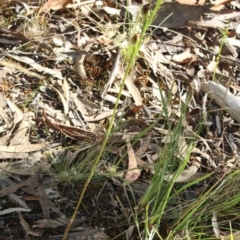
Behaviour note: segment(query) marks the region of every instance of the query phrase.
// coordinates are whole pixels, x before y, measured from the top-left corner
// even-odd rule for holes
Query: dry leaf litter
[[[132,22],[136,19],[144,3],[133,2],[130,6],[121,1],[92,1],[50,0],[42,2],[35,0],[9,1],[0,2],[0,100],[0,187],[0,235],[5,239],[52,239],[62,239],[63,232],[73,211],[87,175],[91,168],[87,161],[95,156],[98,152],[111,117],[125,70],[121,49],[127,46],[129,39],[127,24],[129,20],[124,18],[127,12]],[[144,194],[151,176],[155,173],[154,164],[159,158],[163,147],[169,144],[171,133],[165,124],[166,117],[163,113],[164,102],[168,102],[167,110],[170,123],[175,126],[179,120],[182,107],[188,104],[176,155],[180,162],[184,160],[190,147],[189,139],[196,139],[187,168],[176,180],[177,183],[185,183],[211,172],[215,172],[214,179],[239,167],[238,145],[240,144],[239,133],[240,113],[239,88],[239,50],[240,44],[239,5],[238,1],[216,1],[210,5],[204,1],[199,2],[184,0],[177,2],[168,2],[164,3],[155,19],[141,48],[135,65],[126,79],[115,118],[114,126],[106,151],[95,173],[100,176],[99,181],[91,182],[79,212],[69,235],[70,239],[130,239],[134,233],[132,224],[133,220],[130,210]],[[77,171],[67,172],[65,182],[58,176],[56,168],[73,165],[82,160],[83,169],[82,176],[77,176]],[[197,186],[192,190],[193,196],[185,196],[186,200],[192,200],[204,191],[204,186]],[[117,169],[112,169],[114,160],[122,162]],[[164,177],[167,182],[175,175],[173,171]],[[128,183],[133,187],[134,199],[127,189]],[[202,123],[204,130],[198,134],[195,129]],[[145,131],[153,124],[151,131]],[[217,226],[214,233],[218,234]]]

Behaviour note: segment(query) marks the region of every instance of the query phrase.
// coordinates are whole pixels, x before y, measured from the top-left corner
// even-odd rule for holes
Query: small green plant
[[[218,65],[219,67],[220,59],[224,45],[227,44],[227,30],[228,32],[227,28],[223,30],[220,29],[220,31],[222,35],[221,43],[219,49],[216,61],[215,70],[214,68],[213,74],[212,81],[215,81],[217,70]]]
[[[136,41],[132,41],[132,42],[129,46],[129,58],[126,58],[126,63],[125,61],[126,66],[125,71],[117,98],[116,104],[115,104],[112,116],[111,118],[106,132],[100,149],[98,154],[92,166],[91,172],[90,173],[86,181],[83,189],[80,195],[78,203],[73,214],[64,234],[63,239],[64,240],[65,240],[68,234],[69,230],[78,210],[88,185],[92,178],[98,165],[101,158],[104,152],[108,142],[108,140],[111,134],[114,121],[117,111],[119,100],[121,96],[122,91],[124,87],[125,82],[132,69],[135,64],[138,54],[140,48],[143,43],[146,36],[146,34],[160,7],[162,3],[162,0],[158,0],[155,7],[154,8],[150,14],[150,10],[145,12],[144,12],[141,25],[141,31],[137,37],[136,36]]]

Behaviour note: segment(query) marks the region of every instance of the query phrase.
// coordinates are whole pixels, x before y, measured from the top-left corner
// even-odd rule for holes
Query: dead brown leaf
[[[43,144],[45,143],[41,143],[39,144],[28,144],[24,145],[10,146],[0,146],[0,151],[3,152],[16,154],[16,155],[20,153],[28,153],[41,150],[47,146]]]
[[[24,35],[16,31],[11,30],[6,28],[2,26],[0,26],[0,41],[1,43],[10,44],[16,44],[25,43],[29,41],[30,41],[30,39]]]
[[[150,144],[151,139],[152,135],[151,133],[148,133],[145,137],[141,142],[139,147],[135,154],[135,155],[140,157],[141,156],[146,152]]]
[[[40,169],[44,172],[49,170],[51,166],[51,164],[44,162],[38,164],[28,168],[19,167],[20,163],[7,163],[5,162],[0,164],[0,171],[6,171],[4,172],[20,175],[30,175],[30,176],[34,174]]]
[[[31,126],[31,119],[32,119],[34,115],[33,112],[26,112],[28,113],[24,113],[21,122],[18,127],[16,131],[13,135],[9,145],[12,146],[20,144],[28,144],[29,142],[29,130]]]
[[[78,109],[82,115],[84,120],[87,120],[88,116],[87,118],[88,113],[87,109],[82,101],[79,100],[76,94],[74,94],[73,99],[74,97],[74,101]],[[91,123],[87,121],[87,124],[92,132],[94,132],[96,129],[96,125],[93,123]]]
[[[21,212],[18,212],[19,217],[20,221],[20,223],[26,232],[31,235],[36,236],[41,236],[42,234],[42,233],[41,229],[32,229],[29,225],[25,220],[22,215]]]
[[[90,141],[94,141],[94,143],[97,139],[97,138],[96,134],[92,133],[92,132],[75,127],[62,124],[49,120],[49,119],[45,113],[44,109],[43,112],[43,117],[44,121],[47,125],[48,126],[54,130],[63,133],[63,134],[75,139]]]
[[[50,89],[56,92],[59,96],[62,102],[64,110],[64,114],[67,115],[69,110],[68,103],[61,92],[54,87],[53,86],[49,86]]]
[[[8,208],[1,211],[0,210],[0,215],[10,214],[10,213],[22,211],[20,212],[29,212],[32,210],[30,209],[21,207],[17,207],[15,208]]]
[[[58,218],[54,219],[44,219],[38,220],[34,223],[33,228],[56,228],[61,226],[66,227],[68,224],[70,220],[71,219],[65,218]],[[74,226],[82,222],[84,220],[75,218],[72,224],[72,226]]]
[[[28,186],[32,188],[36,188],[38,184],[38,173],[42,172],[40,171],[42,170],[37,170],[39,171],[35,174],[31,176],[26,180],[20,183],[17,183],[10,186],[6,187],[1,190],[0,191],[0,197],[6,196],[10,194],[15,193],[18,189],[23,187]]]
[[[125,84],[133,98],[135,103],[137,106],[141,106],[142,104],[142,98],[140,93],[138,89],[135,85],[133,81],[132,77],[128,76],[126,79]]]
[[[141,170],[137,168],[137,162],[135,154],[130,142],[127,143],[128,153],[128,170],[126,174],[125,179],[130,183],[131,183],[137,180],[139,177],[141,173]]]
[[[120,60],[121,52],[119,47],[117,50],[117,55],[115,59],[114,63],[112,67],[110,76],[107,82],[104,87],[104,89],[102,93],[102,97],[103,99],[106,95],[108,90],[112,85],[116,78],[119,73],[120,67]]]
[[[175,182],[189,182],[194,175],[198,170],[200,167],[200,162],[198,161],[194,161],[191,166],[187,169],[184,170],[175,180]],[[170,181],[174,178],[175,174],[174,172],[173,174],[165,175],[165,180]]]
[[[43,175],[42,170],[38,175],[39,179],[37,189],[37,195],[39,200],[39,204],[40,203],[43,214],[46,219],[49,218],[50,214],[49,207],[49,199],[47,195],[46,194],[45,187],[44,187],[42,182],[43,178]]]
[[[177,54],[172,57],[172,60],[177,63],[180,64],[184,64],[192,62],[196,60],[196,56],[190,52],[190,49],[186,49],[183,53]]]
[[[40,15],[43,11],[46,15],[50,10],[58,10],[62,8],[65,8],[68,4],[72,4],[74,2],[71,0],[49,0],[39,9],[38,14]]]

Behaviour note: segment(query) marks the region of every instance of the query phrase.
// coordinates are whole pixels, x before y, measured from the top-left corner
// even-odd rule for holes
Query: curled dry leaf
[[[34,115],[33,112],[27,112],[29,113],[24,113],[23,118],[12,138],[9,145],[11,146],[21,144],[28,144],[29,142],[29,135],[28,133],[31,126],[31,119],[32,119]]]
[[[125,84],[133,98],[135,103],[137,106],[141,106],[142,104],[142,98],[140,93],[138,89],[133,82],[133,79],[132,78],[128,76],[126,79]]]
[[[184,160],[186,157],[189,151],[190,146],[187,143],[184,137],[179,137],[178,142],[178,146],[179,152],[178,150],[177,156],[179,159]]]
[[[50,89],[51,89],[56,92],[59,96],[62,102],[64,110],[64,114],[67,115],[69,110],[68,103],[65,99],[61,92],[56,89],[55,87],[51,86],[50,85]]]
[[[101,96],[102,96],[103,99],[106,95],[109,88],[113,83],[119,72],[120,61],[121,51],[119,47],[117,51],[117,55],[116,57],[113,65],[111,71],[110,76],[107,82],[104,87],[104,89]]]
[[[53,118],[57,121],[60,121],[65,122],[69,120],[69,118],[59,110],[56,110],[46,104],[44,104],[41,102],[39,102],[38,105],[39,109],[44,109],[45,113],[52,118]]]
[[[198,170],[200,167],[200,163],[196,161],[189,167],[189,168],[185,170],[176,178],[175,182],[185,182],[189,181],[192,177]],[[164,180],[171,181],[171,179],[175,176],[175,172],[174,174],[167,175],[163,178],[166,179]]]
[[[78,73],[82,80],[88,79],[87,75],[86,74],[84,66],[84,62],[86,55],[89,55],[88,52],[91,48],[93,44],[91,43],[89,44],[88,44],[84,47],[84,51],[78,52],[75,59],[75,64],[77,73]]]
[[[18,195],[14,194],[9,194],[8,196],[11,201],[13,201],[18,204],[18,206],[22,207],[24,209],[30,209],[26,203],[26,202],[21,199]],[[8,177],[2,177],[1,176],[2,180],[0,180],[0,184],[1,188],[4,188],[8,186],[9,185],[13,184],[13,180],[12,182]]]
[[[92,132],[75,127],[62,124],[49,120],[43,109],[43,122],[44,122],[51,128],[56,131],[58,131],[70,137],[75,139],[84,140],[92,142],[93,140],[94,142],[98,139],[97,138],[96,134],[92,133]]]
[[[195,61],[196,60],[196,56],[190,52],[190,49],[185,50],[183,53],[182,53],[174,55],[172,58],[173,61],[179,64],[184,64]]]
[[[137,162],[135,154],[130,142],[127,143],[128,153],[128,170],[125,177],[126,180],[131,183],[132,182],[136,181],[139,177],[141,173],[140,169],[137,168]]]
[[[117,100],[117,97],[113,96],[109,94],[104,94],[106,95],[102,95],[102,99],[106,101],[113,103],[111,104],[116,104]],[[118,104],[123,104],[123,101],[119,99],[118,102]]]
[[[88,122],[94,122],[102,120],[111,116],[112,116],[112,115],[114,111],[115,110],[111,110],[107,111],[101,112],[99,114],[92,116],[84,116],[85,121]]]
[[[20,223],[26,232],[31,235],[36,236],[40,236],[42,235],[42,231],[39,229],[32,229],[29,225],[25,220],[22,215],[21,212],[18,212],[19,217],[20,221]]]
[[[67,106],[69,103],[69,99],[70,95],[69,90],[69,86],[67,81],[64,77],[63,82],[63,93],[65,94],[63,94],[66,100]]]
[[[14,127],[21,121],[22,121],[24,115],[21,109],[20,108],[19,109],[17,105],[8,99],[6,99],[7,103],[14,114]]]
[[[74,101],[78,109],[82,115],[83,119],[86,120],[87,120],[88,111],[87,110],[84,104],[78,99],[77,94],[75,94],[73,95]],[[96,129],[96,125],[87,121],[87,124],[93,133]]]
[[[0,210],[0,215],[3,215],[8,214],[14,212],[20,212],[21,211],[25,212],[29,212],[32,210],[30,209],[18,207],[15,208],[11,208],[5,209],[1,211]]]

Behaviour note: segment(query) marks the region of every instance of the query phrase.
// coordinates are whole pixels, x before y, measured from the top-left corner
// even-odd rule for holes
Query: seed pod
[[[137,43],[139,40],[140,34],[136,34],[131,38],[131,42],[133,45],[137,44]]]
[[[142,15],[145,16],[149,13],[152,7],[152,4],[145,4],[142,8]]]

